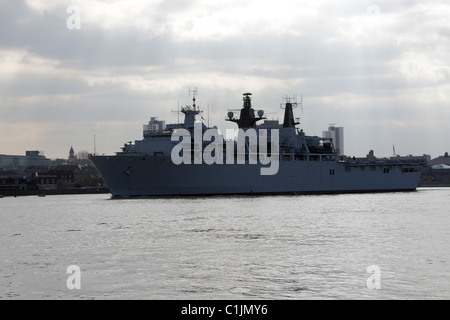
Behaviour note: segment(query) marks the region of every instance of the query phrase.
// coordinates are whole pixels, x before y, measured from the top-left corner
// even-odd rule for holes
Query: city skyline
[[[142,127],[152,116],[171,124],[177,122],[176,107],[191,104],[190,88],[198,87],[197,104],[202,108],[204,120],[224,131],[235,126],[224,121],[229,108],[241,108],[242,92],[253,92],[253,108],[264,110],[269,118],[282,118],[281,104],[283,95],[303,96],[303,108],[294,109],[295,117],[300,117],[301,127],[307,134],[320,136],[331,122],[345,128],[345,153],[350,156],[364,156],[372,149],[378,157],[391,156],[394,145],[397,154],[429,154],[434,158],[450,150],[450,144],[446,138],[450,116],[449,102],[450,50],[450,6],[439,1],[377,1],[308,2],[304,1],[220,1],[210,2],[202,0],[178,1],[60,1],[24,0],[20,1],[0,1],[0,94],[0,153],[22,155],[27,150],[43,150],[47,158],[66,158],[71,145],[78,151],[94,152],[94,136],[98,154],[118,152],[125,142],[142,139]]]

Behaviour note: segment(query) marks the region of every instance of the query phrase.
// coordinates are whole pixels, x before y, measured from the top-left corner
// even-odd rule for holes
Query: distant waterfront
[[[9,169],[0,169],[0,195],[5,196],[12,196],[35,195],[43,194],[47,195],[66,194],[82,194],[109,193],[108,187],[99,173],[90,160],[76,157],[71,147],[69,158],[51,161],[40,155],[36,155],[36,151],[27,151],[27,155],[14,162],[8,163]],[[447,152],[446,154],[430,161],[427,167],[423,169],[419,183],[419,187],[450,187],[450,159]],[[37,164],[45,160],[45,166],[38,167],[34,166],[26,167],[11,167],[14,163],[19,164]],[[3,155],[9,162],[15,156],[8,156]]]
[[[69,158],[52,160],[46,158],[37,151],[27,151],[25,156],[20,156],[0,155],[0,195],[7,196],[12,196],[43,194],[57,194],[102,193],[108,188],[105,184],[102,177],[92,163],[83,152],[79,152],[84,158],[79,158],[74,155],[73,147],[71,148]]]

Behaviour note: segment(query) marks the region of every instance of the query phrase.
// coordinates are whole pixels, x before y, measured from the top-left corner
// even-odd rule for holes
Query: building
[[[325,138],[331,138],[337,154],[341,155],[345,155],[344,150],[344,128],[342,127],[337,127],[333,124],[331,124],[328,129],[328,131],[323,131],[323,133],[322,137]]]
[[[58,179],[57,175],[52,172],[45,172],[40,174],[36,173],[34,176],[34,180],[36,185],[39,190],[56,190],[58,189],[58,185],[57,183]]]
[[[33,166],[34,167],[51,167],[51,160],[47,158],[38,151],[26,151],[25,156],[15,155],[0,155],[0,169],[13,169],[24,168]]]
[[[152,135],[159,133],[164,133],[162,132],[166,129],[166,125],[165,121],[160,121],[155,117],[151,117],[151,119],[148,123],[148,125],[144,125],[143,127],[143,131],[144,137],[145,138]]]
[[[5,155],[0,155],[0,195],[22,195],[35,194],[38,192],[53,192],[52,194],[71,192],[75,193],[79,191],[86,192],[91,189],[97,192],[107,192],[107,187],[104,183],[103,179],[89,159],[85,158],[83,152],[77,153],[82,155],[77,157],[71,146],[68,159],[59,159],[51,160],[47,158],[38,151],[26,151],[25,156]]]
[[[28,176],[25,175],[20,172],[12,170],[0,170],[0,195],[2,192],[2,190],[27,190],[28,188],[28,184],[30,180]]]
[[[434,159],[430,160],[428,164],[431,166],[436,165],[440,165],[438,164],[450,166],[450,158],[448,152],[447,152],[443,155],[445,156],[440,156]]]
[[[421,176],[420,184],[418,185],[425,187],[450,187],[450,158],[447,151],[444,155],[437,158],[428,161],[428,166],[424,170]]]

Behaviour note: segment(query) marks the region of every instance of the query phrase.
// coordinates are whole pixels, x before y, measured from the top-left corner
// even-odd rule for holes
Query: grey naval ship
[[[193,105],[182,107],[180,111],[184,116],[184,123],[168,124],[153,117],[143,128],[143,139],[127,143],[114,155],[90,155],[91,160],[103,177],[108,186],[113,197],[166,196],[243,194],[306,194],[411,191],[416,190],[422,169],[426,164],[425,158],[409,156],[405,157],[376,158],[371,151],[364,159],[337,154],[333,139],[314,136],[307,136],[299,126],[298,118],[294,118],[293,110],[298,104],[292,99],[286,99],[282,105],[284,112],[284,121],[267,120],[262,110],[255,111],[252,107],[251,93],[244,93],[242,109],[228,112],[226,120],[236,124],[240,133],[253,128],[257,133],[262,129],[278,130],[278,150],[267,150],[278,161],[276,174],[263,175],[260,170],[268,164],[250,162],[248,152],[244,159],[244,163],[237,161],[218,163],[206,163],[206,158],[200,162],[173,163],[172,150],[179,142],[171,137],[178,131],[194,133],[198,128],[202,134],[212,127],[206,126],[200,119],[202,110],[197,106],[194,94]],[[214,141],[225,149],[237,145],[236,138]],[[238,147],[226,150],[234,150],[234,154],[222,156],[237,159]],[[195,141],[192,137],[192,148],[189,156],[194,157]],[[201,141],[200,148],[205,149],[209,143]],[[267,143],[272,138],[268,134]],[[245,151],[249,152],[247,142]]]

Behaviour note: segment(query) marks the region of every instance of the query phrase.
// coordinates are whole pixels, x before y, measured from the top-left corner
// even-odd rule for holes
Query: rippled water
[[[108,195],[83,195],[7,198],[0,199],[0,299],[450,299],[450,189],[420,189],[416,192],[306,196],[216,197],[112,200]],[[80,268],[81,289],[69,290],[65,281],[72,275],[65,272],[71,264]],[[366,269],[376,265],[380,271],[376,276],[381,288],[371,290],[367,284],[369,277],[375,276]]]

